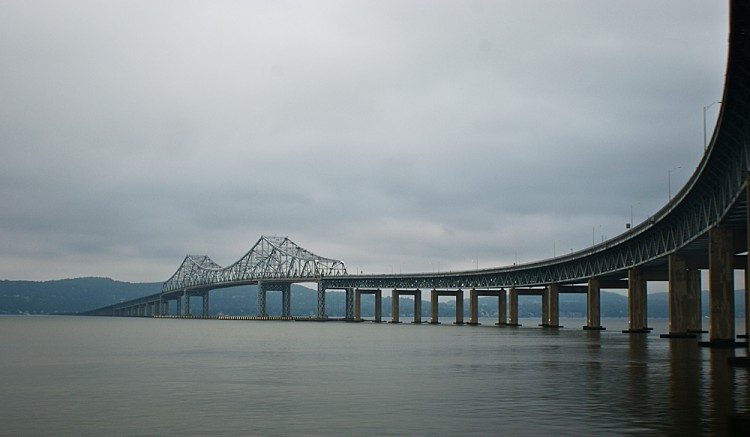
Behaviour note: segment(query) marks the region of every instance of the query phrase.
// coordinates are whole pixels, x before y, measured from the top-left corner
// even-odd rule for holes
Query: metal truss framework
[[[676,252],[705,258],[707,231],[716,226],[725,226],[745,232],[747,227],[747,184],[749,171],[750,121],[750,3],[734,1],[730,3],[730,38],[726,80],[719,119],[709,146],[701,162],[683,189],[664,207],[645,222],[618,237],[585,250],[548,260],[510,267],[439,274],[384,275],[352,276],[322,279],[319,289],[339,289],[352,287],[373,288],[440,288],[483,287],[492,288],[530,286],[544,286],[555,283],[580,283],[594,277],[619,277],[630,268],[646,266]]]
[[[322,257],[306,250],[285,237],[263,236],[256,243],[249,252],[232,265],[223,268],[205,255],[187,255],[181,265],[171,278],[164,283],[162,290],[163,294],[179,291],[201,290],[256,283],[260,281],[277,282],[315,282],[322,276],[331,277],[346,275],[346,268],[343,261]]]

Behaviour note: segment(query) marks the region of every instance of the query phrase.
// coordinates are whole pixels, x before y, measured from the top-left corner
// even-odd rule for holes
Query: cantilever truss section
[[[322,277],[347,275],[346,268],[343,261],[322,257],[306,250],[285,237],[263,236],[245,255],[232,265],[223,268],[205,255],[187,255],[178,269],[171,278],[163,284],[162,294],[174,291],[201,288],[209,288],[252,283],[269,280],[278,281],[316,281]]]

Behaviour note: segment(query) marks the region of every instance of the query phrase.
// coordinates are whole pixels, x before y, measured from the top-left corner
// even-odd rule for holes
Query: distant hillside
[[[131,283],[115,281],[108,278],[75,278],[40,282],[30,281],[14,281],[0,280],[0,314],[26,314],[75,313],[151,294],[158,293],[161,288],[162,283]]]
[[[0,280],[0,314],[33,314],[76,313],[160,292],[162,283],[132,283],[116,281],[108,278],[76,278],[41,282]],[[255,315],[257,311],[257,290],[255,286],[242,286],[211,291],[210,314]],[[317,310],[317,291],[298,285],[292,285],[292,315],[314,315]],[[602,291],[601,296],[601,317],[627,317],[627,299],[624,295]],[[586,296],[582,294],[559,294],[560,317],[586,317]],[[668,318],[668,293],[648,294],[648,317]],[[326,309],[329,316],[342,318],[345,313],[345,294],[341,291],[331,291],[326,294]],[[519,317],[541,317],[541,298],[537,296],[519,296]],[[479,313],[487,317],[497,317],[497,298],[485,297],[479,299]],[[281,315],[281,299],[280,292],[269,291],[267,295],[267,310],[270,315]],[[374,295],[363,295],[361,306],[363,317],[374,318]],[[400,304],[400,314],[406,317],[413,316],[413,300],[403,297]],[[447,300],[439,304],[440,314],[447,317],[455,312],[455,300]],[[382,306],[383,317],[391,317],[391,299],[389,291],[384,290]],[[741,318],[744,313],[744,290],[736,293],[736,315]],[[702,314],[708,315],[708,292],[704,291],[702,295]],[[429,301],[422,301],[422,318],[429,317]],[[464,315],[468,318],[469,304],[467,295],[464,304]]]

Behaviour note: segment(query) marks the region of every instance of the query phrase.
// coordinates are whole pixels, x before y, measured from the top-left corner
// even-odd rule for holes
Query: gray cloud
[[[321,255],[343,258],[352,269],[376,272],[446,270],[526,262],[581,248],[623,231],[633,205],[635,221],[643,221],[666,202],[669,169],[675,194],[703,155],[702,107],[721,98],[726,53],[727,11],[725,2],[676,1],[615,3],[590,1],[488,2],[381,1],[267,2],[97,2],[5,2],[0,20],[0,151],[0,277],[31,280],[97,274],[135,282],[167,279],[186,253],[206,253],[223,265],[238,259],[263,234],[283,234]],[[718,107],[708,112],[711,126]]]

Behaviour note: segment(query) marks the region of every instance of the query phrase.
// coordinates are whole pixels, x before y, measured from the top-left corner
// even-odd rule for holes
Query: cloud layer
[[[351,270],[372,272],[452,270],[532,261],[579,249],[622,232],[632,209],[635,222],[643,221],[667,201],[669,178],[675,194],[703,154],[703,107],[721,98],[728,27],[726,2],[672,0],[657,2],[548,1],[288,1],[5,2],[0,17],[0,205],[0,279],[43,279],[94,275],[132,281],[166,281],[187,253],[205,253],[224,266],[236,260],[263,234],[284,235],[322,256],[344,259]],[[719,107],[708,109],[709,136]]]

